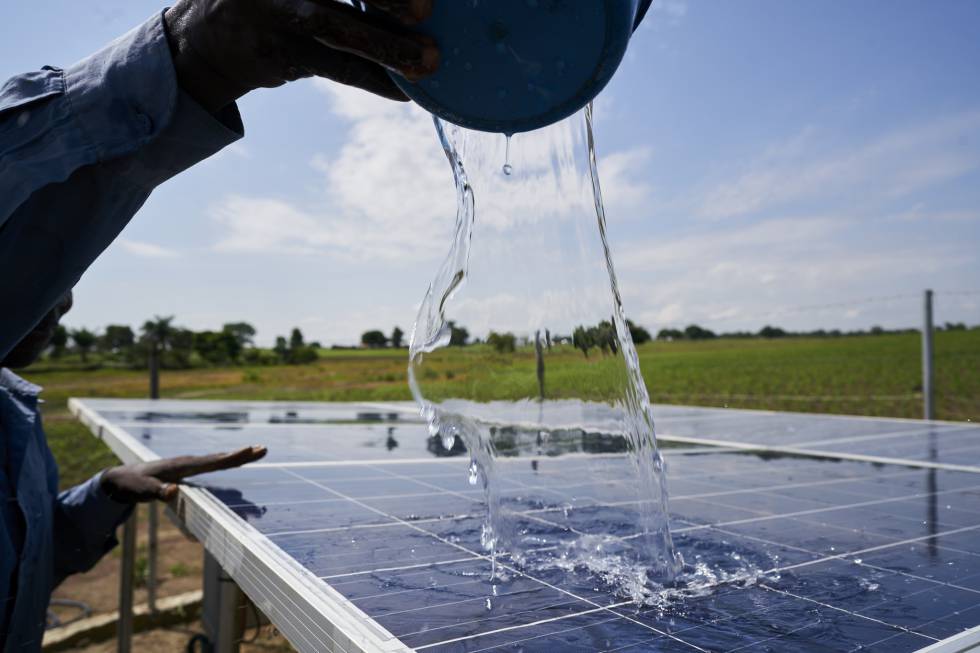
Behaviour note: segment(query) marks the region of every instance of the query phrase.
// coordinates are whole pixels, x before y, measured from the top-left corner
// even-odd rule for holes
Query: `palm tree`
[[[142,327],[142,338],[148,347],[149,357],[150,385],[150,396],[153,400],[159,397],[159,372],[160,356],[163,351],[172,345],[172,341],[176,331],[172,324],[174,316],[163,317],[155,316],[153,320],[146,321]]]

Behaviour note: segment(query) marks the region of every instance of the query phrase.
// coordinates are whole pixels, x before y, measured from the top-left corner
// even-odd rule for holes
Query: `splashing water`
[[[640,596],[639,586],[670,581],[684,567],[669,532],[664,461],[657,446],[649,400],[626,319],[606,235],[606,220],[598,178],[591,105],[578,115],[544,129],[519,136],[513,154],[510,136],[505,143],[503,176],[500,172],[500,136],[467,130],[435,119],[437,133],[451,166],[457,193],[457,214],[451,249],[421,304],[411,338],[409,381],[432,437],[440,439],[447,452],[460,438],[470,456],[469,483],[482,485],[488,512],[479,539],[493,561],[504,550],[516,564],[583,565],[617,585],[625,595]],[[501,469],[513,467],[514,456],[615,451],[597,461],[618,466],[613,474],[636,498],[616,513],[622,518],[597,540],[594,525],[578,523],[590,515],[574,506],[555,519],[560,539],[551,532],[540,536],[501,499]],[[453,344],[462,323],[494,348],[480,372],[486,377],[441,383],[432,360],[438,350]],[[516,367],[521,374],[525,350],[537,356],[537,380],[528,390],[519,377],[512,391],[506,386]],[[541,541],[551,545],[548,560],[528,553]],[[473,247],[478,205],[480,218],[479,247]],[[493,401],[517,393],[525,400]],[[605,519],[613,512],[604,510],[596,519]]]

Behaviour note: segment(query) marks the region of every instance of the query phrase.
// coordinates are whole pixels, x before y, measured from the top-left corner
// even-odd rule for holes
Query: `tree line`
[[[657,340],[665,341],[688,340],[696,341],[720,338],[737,339],[749,339],[754,338],[771,339],[793,337],[826,338],[857,336],[914,333],[919,331],[911,328],[897,329],[887,329],[880,326],[873,326],[865,330],[820,329],[807,331],[793,331],[770,325],[766,325],[756,332],[741,331],[717,333],[696,324],[692,324],[682,329],[673,329],[669,328],[660,330],[656,336]],[[948,322],[935,328],[939,331],[964,331],[969,329],[965,323],[955,323]]]
[[[48,361],[60,361],[68,354],[75,354],[83,365],[108,362],[138,368],[147,368],[151,356],[155,355],[161,367],[175,369],[208,366],[298,364],[310,363],[319,359],[320,342],[307,342],[299,328],[294,328],[288,336],[277,336],[271,349],[255,347],[256,329],[247,322],[228,322],[218,330],[195,331],[174,324],[174,317],[157,317],[145,322],[137,332],[127,325],[108,325],[101,333],[84,328],[70,329],[58,325],[46,354]],[[592,350],[617,354],[619,345],[614,322],[610,319],[593,326],[578,325],[570,335],[556,335],[547,330],[535,334],[533,338],[519,337],[510,332],[490,332],[485,340],[472,338],[467,328],[451,321],[446,324],[449,347],[485,344],[498,353],[513,353],[518,347],[535,344],[550,351],[554,344],[571,344],[588,358]],[[754,338],[773,339],[791,337],[829,338],[871,335],[914,333],[915,329],[886,329],[878,325],[865,330],[833,330],[792,331],[767,324],[756,332],[740,331],[719,333],[692,323],[683,329],[663,328],[655,336],[658,341],[697,341],[721,338]],[[389,335],[378,329],[364,331],[359,348],[401,348],[407,345],[404,331],[396,325]],[[646,329],[627,319],[626,323],[634,344],[641,345],[654,339]],[[963,331],[980,327],[947,322],[937,327],[938,331]],[[333,349],[358,349],[334,345]]]
[[[145,322],[136,333],[129,325],[108,325],[101,333],[84,328],[68,329],[59,324],[45,356],[51,361],[60,361],[68,354],[76,354],[83,365],[93,363],[93,354],[102,362],[121,364],[136,368],[146,368],[154,356],[162,368],[177,369],[206,366],[297,364],[309,363],[318,359],[319,342],[306,343],[300,328],[293,328],[288,338],[279,335],[272,350],[256,347],[254,341],[256,329],[247,322],[225,323],[220,330],[195,331],[174,324],[174,316],[164,317],[159,316]]]

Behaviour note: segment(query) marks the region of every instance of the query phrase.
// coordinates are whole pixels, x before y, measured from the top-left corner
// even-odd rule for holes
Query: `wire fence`
[[[892,339],[863,338],[878,333],[878,329],[851,332],[827,331],[788,332],[784,335],[814,336],[804,343],[797,339],[765,340],[773,344],[739,348],[734,356],[705,358],[702,372],[691,372],[698,363],[694,358],[678,359],[675,371],[663,371],[662,363],[650,365],[650,390],[653,403],[693,404],[813,412],[846,413],[918,418],[930,414],[941,420],[980,420],[980,338],[975,336],[980,320],[980,302],[976,303],[978,321],[968,325],[963,322],[964,311],[971,316],[973,303],[951,302],[952,298],[980,297],[980,289],[961,288],[933,291],[934,333],[939,333],[929,367],[924,364],[924,298],[922,292],[862,297],[831,302],[785,306],[754,315],[760,322],[788,315],[819,314],[831,310],[901,302],[906,328],[880,331],[895,334]],[[952,305],[957,308],[953,322],[942,319]],[[718,322],[746,318],[742,314]],[[960,335],[949,332],[971,331]]]
[[[828,310],[854,308],[870,305],[909,300],[921,300],[922,292],[865,297],[819,304],[812,304],[783,307],[760,313],[753,314],[756,319],[770,319],[790,315],[824,312]],[[934,297],[959,297],[980,296],[980,289],[974,290],[933,290]],[[714,318],[710,322],[726,322],[738,319],[745,320],[745,315],[734,315]],[[910,312],[910,317],[914,316],[917,322],[919,314]]]

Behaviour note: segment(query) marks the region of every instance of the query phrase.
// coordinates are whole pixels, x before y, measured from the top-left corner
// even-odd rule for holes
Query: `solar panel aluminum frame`
[[[917,653],[964,653],[980,651],[980,625],[924,648],[919,650]]]
[[[183,485],[170,512],[207,550],[294,647],[303,653],[407,653],[413,651],[327,584],[284,553],[256,529],[242,520],[206,490]],[[126,464],[152,461],[160,458],[126,431],[110,423],[78,399],[70,398],[69,411]]]

